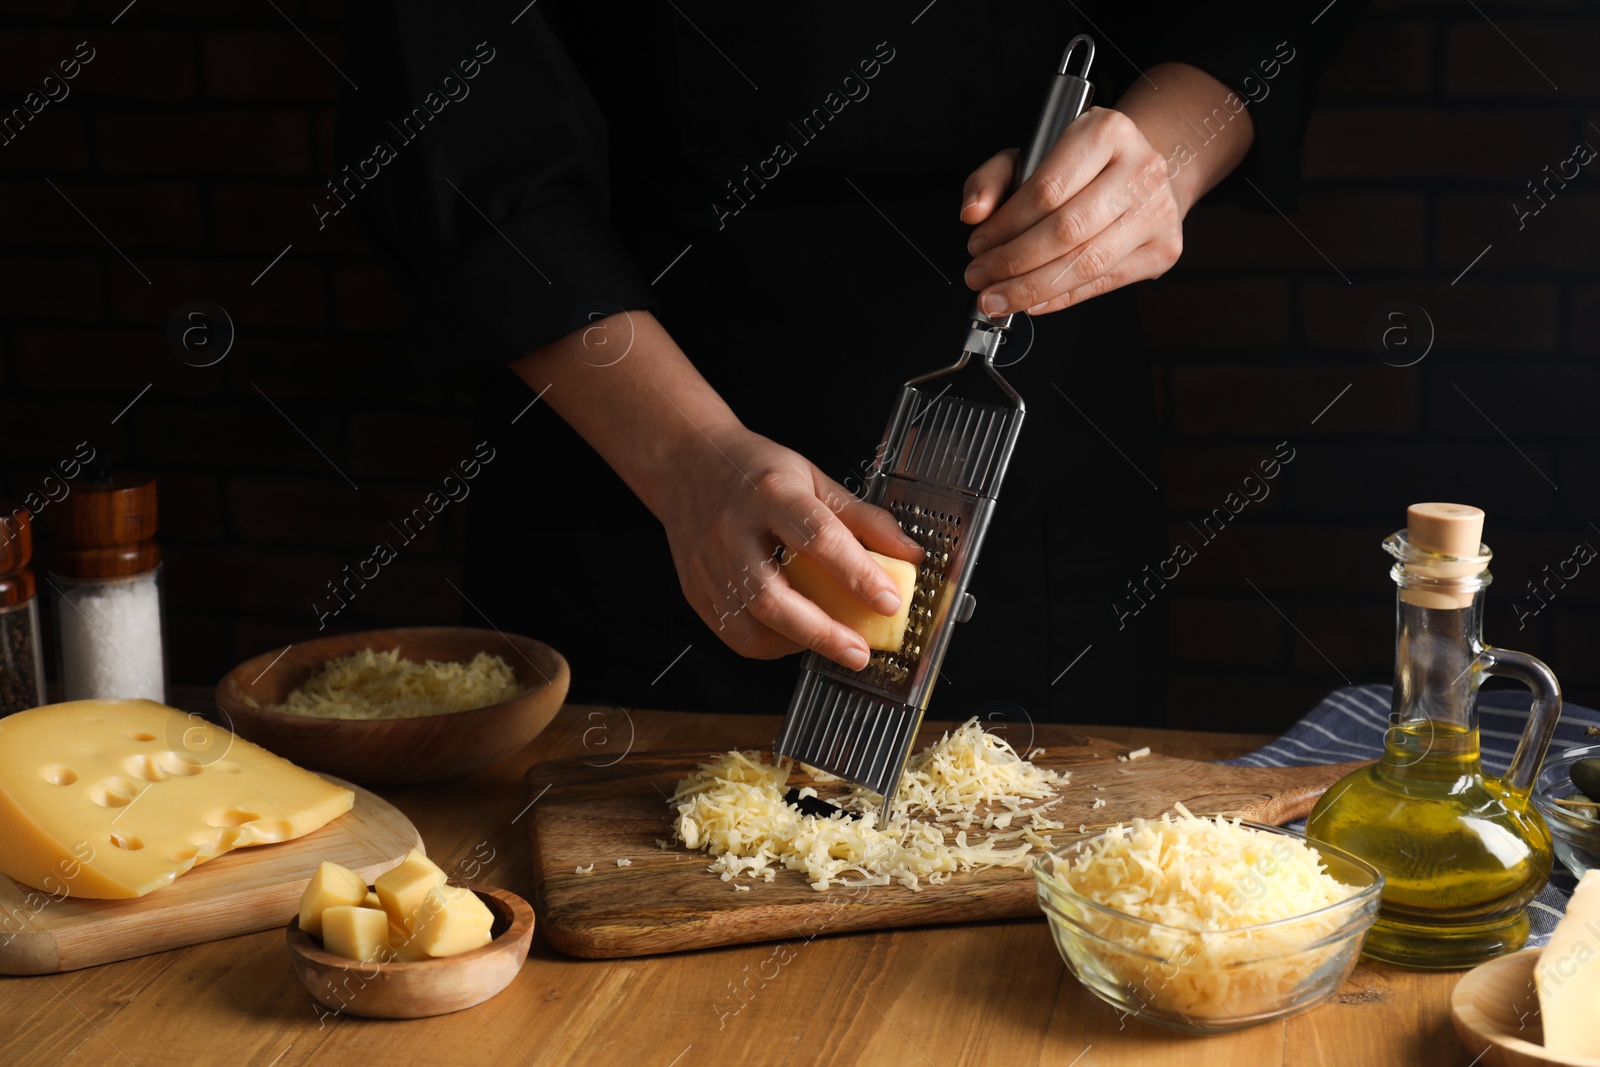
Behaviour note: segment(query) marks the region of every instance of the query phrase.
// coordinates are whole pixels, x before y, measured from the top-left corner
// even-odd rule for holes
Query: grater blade
[[[862,671],[851,671],[815,653],[807,653],[774,752],[840,777],[881,796],[886,819],[956,623],[969,620],[976,602],[966,589],[1027,409],[1022,398],[1005,380],[992,361],[1013,320],[1011,315],[993,318],[974,308],[962,353],[953,365],[908,381],[901,390],[868,482],[865,501],[888,509],[923,549],[905,640],[898,652],[876,652]],[[1014,184],[1019,186],[1087,103],[1093,89],[1086,79],[1094,52],[1093,40],[1080,34],[1069,43]],[[974,355],[979,356],[990,389],[1001,394],[997,400],[985,401],[952,394]],[[1073,53],[1084,46],[1081,75],[1067,74]]]

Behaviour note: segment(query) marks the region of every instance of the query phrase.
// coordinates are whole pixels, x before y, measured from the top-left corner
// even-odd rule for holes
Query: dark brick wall
[[[1308,136],[1303,206],[1293,217],[1204,206],[1188,222],[1185,259],[1165,278],[1141,289],[1167,428],[1163,471],[1174,539],[1195,542],[1200,554],[1172,587],[1173,724],[1277,727],[1333,684],[1388,679],[1392,662],[1392,590],[1380,538],[1401,525],[1407,502],[1446,498],[1483,506],[1496,559],[1485,637],[1547,658],[1573,701],[1600,700],[1599,574],[1585,568],[1534,615],[1512,609],[1537,607],[1526,584],[1566,561],[1580,541],[1600,546],[1593,402],[1600,376],[1592,361],[1599,344],[1600,174],[1589,164],[1519,229],[1516,204],[1581,142],[1600,149],[1600,78],[1593,57],[1600,40],[1600,4],[1378,2],[1330,73]],[[1400,299],[1425,309],[1436,337],[1428,356],[1412,367],[1389,366],[1368,347],[1368,324],[1383,305]],[[1189,528],[1283,439],[1297,450],[1267,499],[1251,506],[1204,548]]]
[[[1600,343],[1600,192],[1592,163],[1520,230],[1512,206],[1582,141],[1600,148],[1600,3],[1379,2],[1330,76],[1306,145],[1307,189],[1294,218],[1209,205],[1190,217],[1184,261],[1162,281],[1140,287],[1165,439],[1162,472],[1173,541],[1195,542],[1198,556],[1169,587],[1173,724],[1233,728],[1279,728],[1334,684],[1388,678],[1392,648],[1392,588],[1378,543],[1415,499],[1453,498],[1485,506],[1498,562],[1487,636],[1548,658],[1575,701],[1600,702],[1600,568],[1585,569],[1520,631],[1514,606],[1528,581],[1600,537],[1600,454],[1590,410],[1600,375],[1586,360]],[[0,46],[0,105],[14,107],[85,40],[97,51],[70,89],[0,147],[0,399],[4,489],[21,496],[85,438],[123,465],[161,476],[173,672],[179,681],[208,684],[238,660],[307,635],[310,601],[471,449],[468,398],[415,391],[387,371],[399,356],[400,293],[346,218],[317,231],[305,202],[333,169],[333,103],[339,76],[286,19],[335,60],[337,4],[321,1],[169,0],[12,0]],[[457,621],[464,508],[456,508],[405,551],[390,576],[339,618],[338,626]],[[165,326],[177,306],[198,298],[226,307],[239,329],[234,351],[215,368],[188,367],[168,350]],[[1386,365],[1368,346],[1368,327],[1382,305],[1400,299],[1425,309],[1435,335],[1429,355],[1411,368]],[[1204,544],[1194,529],[1283,440],[1296,450],[1266,496]]]

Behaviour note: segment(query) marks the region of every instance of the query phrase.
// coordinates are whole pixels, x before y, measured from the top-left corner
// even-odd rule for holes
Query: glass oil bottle
[[[1461,969],[1522,947],[1529,933],[1527,906],[1547,880],[1553,862],[1549,829],[1528,798],[1560,713],[1561,690],[1549,668],[1532,656],[1485,646],[1481,639],[1482,610],[1491,553],[1480,541],[1484,514],[1479,508],[1430,502],[1408,508],[1408,527],[1387,537],[1383,546],[1397,560],[1390,572],[1398,587],[1394,694],[1382,758],[1328,788],[1307,822],[1308,837],[1354,852],[1380,869],[1386,878],[1379,915],[1363,951],[1378,960],[1419,968]],[[1508,676],[1525,684],[1534,693],[1529,719],[1508,771],[1499,779],[1485,774],[1481,765],[1476,694],[1488,675]]]

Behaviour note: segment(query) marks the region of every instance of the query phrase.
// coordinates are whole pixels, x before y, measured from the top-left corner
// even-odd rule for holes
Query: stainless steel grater
[[[992,318],[974,307],[961,354],[953,365],[910,380],[901,388],[863,498],[890,511],[925,550],[902,648],[898,653],[876,652],[862,671],[851,671],[815,653],[807,653],[774,752],[843,778],[882,796],[887,812],[952,636],[952,624],[970,619],[976,602],[967,589],[1025,413],[1025,402],[994,366],[994,357],[1015,316]],[[1067,44],[1030,144],[1013,178],[1012,193],[1029,176],[1066,126],[1081,114],[1093,94],[1087,77],[1095,54],[1092,38],[1080,34]],[[999,397],[986,402],[955,392],[957,377],[979,355],[991,387],[998,387]],[[1067,73],[1075,52],[1082,52],[1082,68],[1077,75]]]

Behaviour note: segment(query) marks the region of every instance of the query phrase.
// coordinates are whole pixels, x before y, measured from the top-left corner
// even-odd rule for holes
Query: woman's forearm
[[[510,368],[582,436],[658,518],[663,518],[674,471],[681,469],[686,448],[714,449],[711,437],[740,424],[738,419],[650,312],[632,311],[609,316],[533,352],[512,364]]]
[[[1156,64],[1133,82],[1115,106],[1132,120],[1149,143],[1168,160],[1167,175],[1180,211],[1186,214],[1196,201],[1231,172],[1244,159],[1253,141],[1253,124],[1244,98],[1202,70],[1184,63]]]

